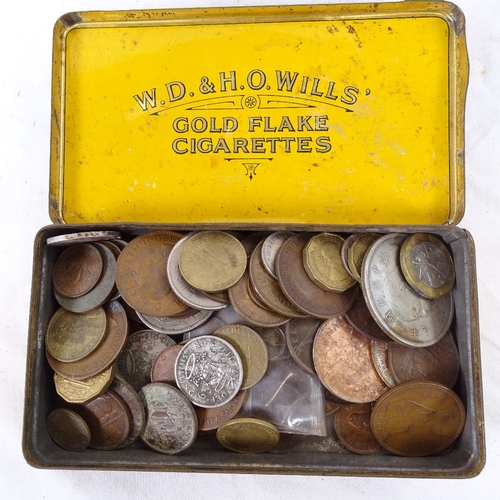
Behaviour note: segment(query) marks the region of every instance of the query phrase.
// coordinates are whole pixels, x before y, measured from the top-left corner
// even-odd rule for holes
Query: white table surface
[[[306,498],[313,499],[356,498],[424,498],[481,499],[500,498],[500,333],[498,316],[500,309],[500,223],[500,8],[496,0],[456,0],[466,16],[470,72],[466,111],[466,215],[459,225],[471,231],[476,243],[487,456],[486,467],[476,479],[451,480],[243,475],[38,470],[29,466],[23,458],[21,444],[27,339],[32,270],[33,243],[36,232],[51,222],[48,215],[50,95],[53,23],[63,13],[82,10],[148,9],[152,8],[315,3],[307,0],[282,2],[277,1],[137,0],[49,0],[12,0],[2,6],[0,100],[0,185],[2,189],[0,200],[1,239],[0,244],[0,303],[4,312],[0,337],[0,470],[1,498],[87,499],[172,498],[178,499],[200,497],[205,499]]]

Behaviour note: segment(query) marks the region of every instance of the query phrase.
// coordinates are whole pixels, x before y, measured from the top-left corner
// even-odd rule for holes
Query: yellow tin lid
[[[75,13],[62,16],[55,25],[50,203],[52,221],[68,223],[133,222],[162,223],[311,224],[439,224],[459,222],[464,210],[464,103],[468,72],[463,15],[455,5],[443,2],[403,2],[399,3],[196,9]]]

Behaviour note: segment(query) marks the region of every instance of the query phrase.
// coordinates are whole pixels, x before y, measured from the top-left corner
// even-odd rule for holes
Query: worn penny
[[[51,412],[47,418],[47,428],[52,439],[61,447],[70,451],[82,451],[88,447],[91,437],[89,427],[82,417],[72,410],[64,408],[59,408]]]
[[[222,406],[215,408],[207,408],[195,407],[195,411],[198,419],[198,427],[199,431],[207,431],[216,429],[225,422],[235,417],[241,408],[245,400],[247,392],[244,390],[238,392],[236,396],[230,401]]]
[[[182,349],[182,345],[176,344],[178,345],[173,345],[161,351],[153,363],[151,370],[151,382],[162,382],[174,385],[176,384],[175,375],[175,362],[179,353]]]

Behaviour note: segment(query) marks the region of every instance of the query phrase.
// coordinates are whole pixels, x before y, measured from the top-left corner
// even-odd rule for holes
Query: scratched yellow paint
[[[461,124],[456,124],[456,85],[449,71],[455,34],[446,15],[426,11],[413,17],[403,17],[397,12],[367,15],[354,10],[350,17],[325,15],[325,6],[318,16],[284,13],[261,9],[251,16],[212,15],[209,22],[183,20],[183,11],[176,11],[175,18],[160,15],[150,22],[123,15],[111,21],[104,15],[84,16],[70,28],[59,26],[61,56],[54,88],[57,130],[53,130],[52,193],[55,217],[67,223],[126,221],[130,222],[356,224],[441,224],[454,219],[460,201],[455,200],[458,167],[453,146]]]

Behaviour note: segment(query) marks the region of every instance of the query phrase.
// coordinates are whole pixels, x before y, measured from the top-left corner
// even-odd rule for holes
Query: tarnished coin
[[[258,333],[248,326],[236,324],[234,325],[227,325],[222,327],[214,333],[214,336],[224,339],[228,342],[235,348],[241,359],[243,367],[243,378],[240,390],[248,389],[260,381],[265,374],[268,366],[268,352],[265,343]]]
[[[189,307],[174,294],[168,281],[167,270],[168,257],[173,247],[183,237],[179,233],[168,231],[153,231],[141,235],[135,238],[123,249],[117,262],[116,277],[116,285],[122,297],[131,307],[146,315],[168,317],[184,311]]]
[[[374,401],[387,390],[387,386],[381,380],[372,363],[370,349],[370,341],[352,329],[341,316],[324,321],[316,334],[313,346],[313,359],[316,372],[319,378],[328,391],[342,399],[354,403],[364,403]]]
[[[130,434],[130,416],[126,406],[122,399],[111,390],[109,390],[97,398],[79,407],[78,411],[88,424],[91,432],[91,440],[88,448],[100,450],[113,450],[122,446]]]
[[[280,435],[278,429],[272,424],[263,420],[252,418],[237,418],[229,421],[220,426],[216,435],[218,440],[221,445],[233,451],[241,453],[261,453],[273,449],[279,442]]]
[[[412,290],[403,276],[399,267],[399,258],[400,246],[407,236],[403,234],[386,234],[372,244],[363,261],[362,280],[362,289],[368,308],[379,325],[393,340],[412,347],[425,347],[433,344],[440,340],[447,332],[453,317],[453,299],[450,293],[436,299],[425,299]]]
[[[143,441],[150,447],[158,452],[171,455],[179,453],[188,448],[194,442],[197,432],[197,418],[192,405],[179,390],[167,384],[159,383],[152,383],[143,387],[139,393],[147,414],[146,423],[141,436]]]
[[[347,249],[348,257],[348,265],[354,278],[359,282],[361,282],[361,275],[363,259],[370,246],[381,236],[376,234],[368,233],[366,234],[360,234],[355,238]]]
[[[167,264],[167,273],[169,281],[173,291],[181,300],[192,308],[204,310],[218,310],[226,307],[227,303],[219,301],[206,295],[201,291],[191,286],[184,278],[180,271],[178,260],[183,246],[187,239],[188,239],[196,233],[190,233],[177,242],[174,246],[169,256]]]
[[[130,429],[129,434],[125,440],[117,447],[120,448],[127,447],[138,439],[145,426],[145,411],[141,401],[136,391],[127,383],[119,377],[115,377],[110,387],[111,391],[120,398],[125,405],[128,411],[130,419]]]
[[[68,297],[77,297],[83,295],[91,290],[97,283],[101,275],[103,268],[103,260],[101,254],[97,248],[89,243],[70,246],[64,250],[56,260],[53,267],[52,278],[54,289],[61,294]]]
[[[233,399],[241,387],[243,376],[243,368],[241,359],[234,347],[226,341],[220,338],[212,336],[202,336],[191,340],[184,346],[177,358],[175,366],[175,376],[178,387],[188,398],[192,402],[198,406],[209,408],[221,406]]]
[[[78,297],[66,297],[54,290],[54,295],[59,304],[67,310],[77,313],[82,313],[92,310],[101,306],[109,299],[112,294],[115,284],[116,260],[112,252],[106,247],[99,243],[92,244],[98,249],[101,254],[103,261],[103,270],[97,284],[88,292]]]
[[[195,309],[189,316],[173,317],[159,317],[147,315],[138,312],[137,314],[141,321],[149,328],[158,332],[173,335],[181,334],[191,330],[205,323],[212,316],[212,311],[206,310],[196,311]]]
[[[79,360],[87,356],[96,349],[104,337],[106,330],[106,315],[103,309],[99,308],[83,314],[76,314],[66,310],[63,308],[59,308],[50,319],[45,337],[46,350],[57,360],[64,362],[70,362]]]
[[[299,233],[287,239],[280,249],[277,258],[277,272],[280,285],[284,293],[291,302],[302,311],[312,316],[325,319],[345,313],[351,306],[355,298],[356,288],[352,288],[342,293],[328,292],[320,288],[310,280],[303,266],[303,250],[312,235],[308,233]]]
[[[254,231],[247,234],[241,241],[246,253],[248,258],[249,258],[258,244],[258,243],[262,241],[269,236],[269,232]]]
[[[110,240],[121,239],[121,233],[117,231],[86,231],[84,232],[70,233],[47,238],[47,245],[56,246],[60,246],[81,243]]]
[[[262,259],[262,248],[263,242],[260,242],[255,249],[251,256],[249,263],[249,276],[250,282],[254,289],[258,297],[263,303],[267,307],[285,316],[296,317],[304,317],[305,313],[297,309],[287,298],[282,291],[277,280],[270,275],[265,268]]]
[[[126,314],[121,304],[117,301],[111,301],[102,306],[106,315],[106,332],[103,339],[94,351],[89,355],[77,361],[69,362],[62,362],[55,359],[47,351],[47,359],[53,370],[64,377],[76,380],[82,380],[98,374],[109,368],[119,355],[126,342],[128,333],[128,323]]]
[[[47,418],[47,428],[52,439],[61,447],[70,451],[82,451],[88,447],[91,437],[89,428],[87,424],[80,415],[71,410],[62,408],[51,411]]]
[[[346,320],[355,330],[373,340],[386,342],[392,340],[387,335],[380,327],[373,317],[368,308],[363,293],[359,290],[358,290],[355,301],[349,310],[344,315]]]
[[[275,361],[284,359],[288,359],[290,355],[287,345],[285,333],[282,327],[273,327],[269,328],[257,327],[253,327],[265,342],[268,352],[269,361]]]
[[[186,240],[181,249],[178,262],[180,271],[185,280],[193,287],[209,292],[215,292],[227,289],[234,285],[242,276],[246,268],[247,258],[245,250],[241,243],[234,237],[223,231],[205,231],[194,234]]]
[[[284,241],[294,234],[294,233],[287,231],[280,231],[271,234],[262,242],[261,255],[263,264],[268,273],[274,278],[277,279],[276,266],[276,256]]]
[[[418,293],[427,298],[436,298],[446,294],[451,290],[455,281],[455,275],[454,264],[451,256],[444,244],[436,237],[429,234],[416,233],[410,236],[404,241],[401,247],[400,258],[400,263],[403,274],[409,285]]]
[[[241,279],[233,286],[229,290],[229,295],[232,305],[235,310],[244,320],[252,325],[267,327],[279,326],[287,322],[290,318],[279,313],[259,306],[251,297],[249,291],[249,274],[246,270]]]
[[[389,345],[388,354],[388,361],[390,369],[395,379],[398,384],[409,381],[426,380],[437,382],[442,384],[452,389],[458,378],[460,365],[458,349],[451,333],[447,333],[439,342],[428,347],[419,348],[415,348],[404,346],[394,342]]]
[[[175,345],[175,341],[165,334],[149,330],[142,330],[129,336],[123,350],[118,359],[118,370],[121,376],[137,391],[142,387],[150,382],[151,368],[153,363],[159,354],[167,347]]]
[[[195,411],[198,419],[198,431],[205,431],[214,430],[216,429],[225,422],[235,417],[241,408],[245,400],[247,392],[245,390],[237,392],[239,393],[230,401],[222,406],[215,408],[207,408],[195,407]]]
[[[373,341],[372,339],[371,344],[371,354],[373,363],[376,370],[379,375],[384,382],[388,387],[393,387],[397,384],[390,369],[388,359],[388,352],[389,346],[391,342]]]
[[[325,406],[325,416],[331,415],[340,408],[346,406],[352,406],[352,403],[345,401],[329,392],[325,388],[324,392]]]
[[[313,346],[314,338],[318,329],[322,321],[315,318],[305,318],[303,319],[294,319],[285,325],[285,330],[287,345],[292,356],[302,369],[313,375],[316,374],[313,361]]]
[[[303,251],[303,261],[304,267],[310,279],[318,286],[324,290],[340,293],[355,285],[356,281],[347,272],[342,264],[341,255],[341,251],[344,239],[338,235],[331,233],[321,233],[311,237]]]
[[[105,392],[111,384],[114,377],[114,366],[99,374],[84,380],[73,380],[62,377],[58,374],[54,372],[54,381],[56,392],[66,401],[70,403],[85,403],[97,397]]]
[[[375,453],[382,448],[372,433],[370,425],[371,409],[371,404],[368,403],[340,408],[335,415],[334,424],[335,431],[340,441],[344,447],[353,452],[359,454],[370,454]]]
[[[448,448],[462,432],[465,422],[466,415],[464,405],[458,396],[450,389],[438,383],[418,381],[405,383],[392,388],[379,398],[373,409],[371,419],[371,427],[374,435],[381,445],[390,452],[404,456],[424,456],[437,453]]]
[[[151,372],[151,382],[162,382],[174,385],[176,384],[175,375],[175,362],[179,353],[184,346],[178,344],[168,347],[159,353],[152,365]]]

